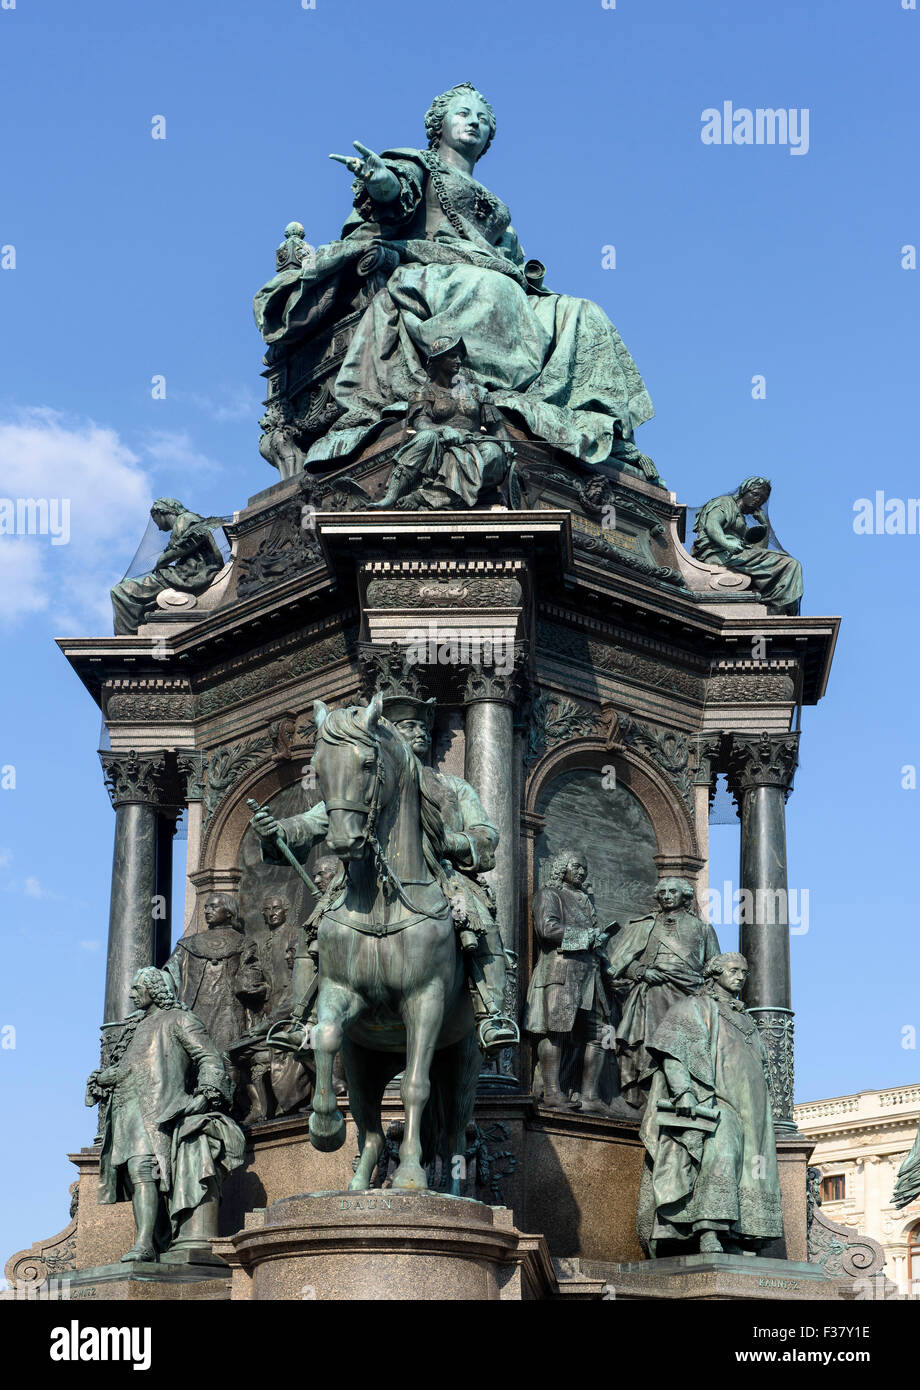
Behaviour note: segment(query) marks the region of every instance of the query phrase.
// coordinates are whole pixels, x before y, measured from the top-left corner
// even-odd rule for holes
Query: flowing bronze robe
[[[427,356],[437,338],[463,336],[470,375],[490,391],[501,412],[517,416],[533,436],[590,463],[608,458],[619,434],[630,440],[633,429],[653,416],[653,408],[641,376],[616,329],[597,304],[550,292],[524,274],[525,260],[506,205],[483,185],[429,151],[396,148],[381,157],[400,184],[400,194],[390,203],[375,203],[362,184],[356,184],[355,210],[339,241],[317,249],[314,265],[283,270],[255,297],[256,320],[267,341],[275,341],[329,313],[330,288],[345,269],[354,266],[372,245],[381,241],[397,249],[401,261],[360,319],[335,382],[334,395],[346,415],[311,448],[307,463],[350,455],[390,419],[404,416],[412,393],[425,386]]]
[[[725,495],[713,499],[699,510],[695,527],[697,537],[693,544],[692,555],[705,562],[718,564],[750,576],[755,590],[772,612],[797,614],[803,591],[801,562],[783,551],[768,549],[768,524],[765,514],[760,512],[754,514],[759,524],[754,533],[757,539],[749,539],[748,523],[734,495]],[[739,552],[726,547],[727,536],[744,541],[744,549]]]
[[[641,1088],[654,1067],[645,1043],[673,1005],[702,985],[704,964],[721,950],[713,927],[685,909],[672,912],[660,911],[629,922],[611,944],[608,955],[612,974],[627,981],[626,972],[632,962],[651,965],[666,977],[664,983],[652,986],[644,981],[631,981],[624,1001],[616,1038],[621,1088],[629,1103],[638,1106],[642,1099]]]
[[[765,1241],[783,1234],[781,1201],[765,1048],[756,1025],[737,1000],[727,1004],[705,991],[675,1003],[646,1044],[656,1064],[640,1134],[649,1156],[640,1188],[637,1228],[644,1247],[654,1256],[659,1241],[688,1241],[705,1229],[725,1231],[741,1241]],[[698,1103],[718,1110],[719,1118],[714,1133],[707,1135],[696,1129],[664,1130],[659,1127],[658,1102],[674,1098],[664,1068],[672,1063],[678,1087],[687,1086]]]

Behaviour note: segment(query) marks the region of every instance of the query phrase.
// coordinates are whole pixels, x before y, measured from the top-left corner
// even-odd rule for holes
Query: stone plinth
[[[490,1301],[546,1298],[555,1293],[555,1279],[544,1238],[523,1234],[514,1227],[511,1211],[471,1200],[430,1193],[388,1191],[324,1193],[291,1197],[248,1215],[244,1229],[216,1243],[216,1248],[233,1270],[233,1298],[243,1300],[371,1300]]]
[[[199,1266],[161,1263],[152,1260],[104,1265],[80,1270],[62,1276],[60,1293],[51,1297],[71,1301],[89,1300],[120,1301],[217,1301],[230,1299],[231,1278],[228,1271],[221,1273],[222,1267],[212,1263]]]
[[[514,1210],[527,1229],[543,1231],[553,1256],[608,1260],[639,1260],[643,1256],[636,1232],[636,1204],[645,1151],[638,1137],[638,1121],[610,1119],[533,1106],[522,1133],[523,1159],[519,1166],[521,1187]]]
[[[593,1115],[541,1107],[528,1097],[491,1096],[477,1102],[476,1121],[491,1136],[490,1182],[482,1180],[476,1164],[470,1164],[465,1195],[493,1208],[507,1206],[519,1231],[540,1232],[553,1258],[628,1263],[643,1260],[635,1228],[636,1203],[645,1152],[638,1135],[637,1118]],[[345,1190],[352,1176],[358,1138],[352,1116],[343,1104],[347,1128],[345,1145],[335,1153],[319,1153],[309,1145],[306,1116],[268,1121],[254,1128],[248,1136],[247,1161],[224,1184],[220,1212],[220,1236],[238,1232],[251,1217],[302,1190]],[[131,1203],[98,1204],[98,1148],[88,1148],[70,1156],[80,1171],[79,1219],[58,1236],[12,1258],[6,1269],[8,1279],[34,1279],[76,1268],[95,1267],[116,1261],[134,1242]],[[811,1142],[800,1137],[781,1140],[777,1146],[783,1205],[784,1239],[771,1245],[768,1255],[797,1262],[807,1258],[806,1171]],[[383,1103],[384,1129],[403,1116],[400,1100],[387,1096]],[[45,1262],[39,1253],[47,1247],[54,1252],[66,1236],[67,1259],[60,1253]]]
[[[738,1300],[838,1300],[854,1296],[852,1288],[846,1289],[843,1281],[829,1280],[820,1266],[803,1262],[735,1254],[708,1255],[690,1254],[640,1262],[601,1267],[590,1262],[581,1264],[582,1276],[605,1276],[605,1287],[601,1297],[616,1300],[669,1299],[719,1301]]]

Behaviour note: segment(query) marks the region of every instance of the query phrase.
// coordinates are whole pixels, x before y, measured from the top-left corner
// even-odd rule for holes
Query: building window
[[[838,1174],[824,1177],[821,1182],[821,1197],[823,1202],[843,1201],[845,1197],[845,1175]]]
[[[914,1289],[913,1280],[920,1280],[920,1225],[916,1225],[908,1234],[908,1243],[907,1266],[908,1288]]]

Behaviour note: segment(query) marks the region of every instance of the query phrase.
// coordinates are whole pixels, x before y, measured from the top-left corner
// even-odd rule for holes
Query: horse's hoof
[[[427,1174],[420,1164],[412,1162],[404,1162],[399,1165],[392,1179],[392,1185],[393,1189],[410,1190],[428,1190]]]
[[[314,1148],[322,1152],[332,1152],[342,1147],[345,1141],[346,1129],[344,1118],[337,1108],[332,1114],[326,1115],[312,1111],[309,1122],[309,1130],[311,1142]]]
[[[362,1177],[356,1174],[349,1183],[348,1188],[349,1191],[366,1191],[370,1190],[370,1183]]]

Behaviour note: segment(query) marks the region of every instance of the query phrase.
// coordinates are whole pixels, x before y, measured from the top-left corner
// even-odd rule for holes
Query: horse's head
[[[365,708],[351,707],[330,711],[322,701],[315,701],[316,746],[312,762],[329,820],[327,841],[333,853],[344,861],[364,858],[367,847],[366,833],[371,816],[386,803],[393,788],[393,779],[386,776],[387,757],[382,744],[394,741],[380,736],[389,726],[379,726],[384,699],[378,693]]]

